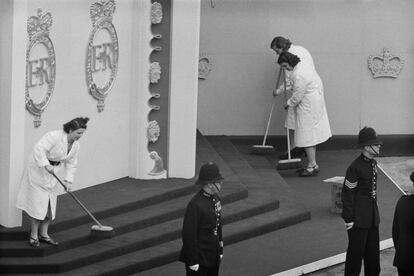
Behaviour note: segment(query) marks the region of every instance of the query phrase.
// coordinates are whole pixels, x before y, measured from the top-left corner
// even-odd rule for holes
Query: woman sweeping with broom
[[[63,125],[63,129],[46,133],[35,145],[32,153],[29,157],[28,163],[25,169],[17,199],[16,207],[26,212],[29,216],[31,231],[29,238],[29,244],[33,247],[39,247],[41,242],[57,246],[58,242],[51,238],[48,233],[48,228],[51,220],[55,219],[57,198],[56,189],[57,181],[52,174],[62,175],[67,188],[72,183],[75,173],[80,145],[78,141],[82,136],[86,129],[89,118],[78,117]]]
[[[293,107],[296,116],[295,127],[295,143],[297,147],[304,148],[307,156],[308,162],[307,166],[299,171],[299,176],[315,176],[319,171],[319,167],[316,161],[316,145],[324,142],[332,136],[326,109],[322,82],[314,67],[309,66],[306,64],[301,64],[300,59],[294,54],[287,52],[282,52],[279,56],[278,63],[283,69],[291,71],[290,78],[292,85],[292,95],[285,104],[284,108]]]

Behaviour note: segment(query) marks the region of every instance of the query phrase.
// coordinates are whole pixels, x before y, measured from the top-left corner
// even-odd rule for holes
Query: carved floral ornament
[[[89,92],[98,102],[97,108],[100,113],[104,108],[104,101],[113,85],[117,74],[119,53],[119,47],[117,34],[115,28],[112,23],[113,16],[116,9],[115,0],[101,0],[92,4],[90,8],[90,16],[92,23],[92,30],[88,39],[86,64],[85,68],[86,72],[86,81]],[[107,36],[99,35],[106,32]],[[104,37],[110,37],[105,39]]]
[[[160,128],[158,122],[155,120],[149,122],[147,130],[147,137],[150,142],[155,143],[158,139],[160,135]]]
[[[401,71],[404,65],[404,61],[402,57],[397,56],[391,53],[389,49],[385,48],[384,47],[382,56],[378,56],[370,55],[368,59],[368,66],[372,73],[374,78],[384,77],[388,77],[397,78]]]
[[[199,59],[198,74],[198,78],[201,79],[206,79],[212,68],[212,66],[211,59],[209,55],[205,53],[201,53]]]
[[[153,168],[148,174],[152,176],[162,176],[166,174],[166,170],[164,168],[164,163],[162,159],[156,151],[151,151],[149,156],[150,156],[151,159],[154,160],[154,166]]]
[[[27,29],[29,40],[26,51],[26,67],[25,100],[26,108],[34,117],[34,126],[39,127],[41,123],[41,115],[49,103],[54,90],[55,84],[56,64],[54,47],[52,42],[49,37],[49,33],[53,22],[51,12],[43,12],[42,9],[37,9],[37,16],[29,16],[27,23]],[[36,92],[37,95],[46,86],[46,92],[40,101],[36,101],[30,96],[30,92]],[[33,49],[42,47],[46,50],[47,56],[39,54],[32,56]]]
[[[162,22],[163,15],[162,6],[159,2],[153,2],[151,8],[151,23],[154,24],[158,24]]]
[[[152,83],[158,83],[159,80],[161,76],[161,67],[159,63],[160,62],[152,62],[150,65],[150,70],[149,75],[151,84]]]

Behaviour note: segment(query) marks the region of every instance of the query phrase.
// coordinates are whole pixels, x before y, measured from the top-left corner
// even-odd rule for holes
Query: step
[[[183,216],[187,202],[193,197],[193,194],[183,196],[153,205],[127,212],[100,220],[101,224],[105,225],[112,226],[118,235],[147,227]],[[60,242],[58,247],[47,245],[37,248],[32,248],[27,244],[27,240],[7,241],[0,241],[0,257],[26,257],[45,256],[59,252],[99,240],[98,238],[91,239],[90,230],[92,223],[89,223],[54,233],[53,238]],[[224,204],[231,203],[248,197],[247,190],[242,187],[237,183],[229,183],[224,192],[222,198]]]
[[[124,178],[73,192],[81,201],[94,215],[99,220],[108,217],[117,215],[134,209],[141,208],[162,202],[177,197],[185,195],[192,194],[196,188],[194,186],[194,180],[190,179],[184,179],[140,180],[128,178]],[[58,197],[57,215],[55,221],[50,225],[49,232],[53,233],[83,224],[90,223],[91,219],[77,204],[67,193]],[[27,220],[22,227],[0,229],[0,241],[13,240],[27,240],[29,226]],[[123,203],[114,202],[110,197],[112,193],[107,191],[112,191],[115,193],[122,194]]]
[[[80,275],[129,275],[133,273],[137,273],[170,263],[178,261],[179,254],[182,244],[181,239],[177,239],[172,241],[160,244],[158,246],[141,250],[118,256],[109,260],[99,262],[61,274],[65,276]],[[240,241],[283,228],[302,221],[308,219],[308,213],[301,210],[294,210],[292,209],[287,212],[283,212],[276,210],[259,215],[248,219],[227,224],[223,226],[224,243],[225,247]],[[226,256],[226,249],[224,249],[224,259]]]
[[[30,257],[24,258],[0,258],[0,271],[4,271],[10,273],[55,273],[65,271],[103,260],[112,258],[115,256],[128,253],[145,248],[157,246],[158,244],[180,238],[182,222],[182,218],[179,218],[151,226],[151,227],[130,232],[121,235],[117,235],[111,239],[104,240],[56,253],[43,258]],[[268,197],[270,200],[262,200],[259,204],[257,200],[248,198],[244,200],[240,200],[229,204],[225,204],[223,208],[223,224],[233,223],[239,220],[273,210],[278,209],[278,202]],[[243,229],[238,230],[243,232]]]

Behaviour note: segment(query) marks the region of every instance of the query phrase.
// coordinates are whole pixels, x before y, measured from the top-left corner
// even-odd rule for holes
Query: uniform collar
[[[361,159],[366,162],[375,162],[375,160],[376,159],[372,158],[371,159],[367,157],[363,154],[361,152]]]

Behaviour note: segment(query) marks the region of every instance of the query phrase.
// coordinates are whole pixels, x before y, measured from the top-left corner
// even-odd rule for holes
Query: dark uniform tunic
[[[392,231],[392,236],[395,248],[395,256],[393,264],[395,266],[398,268],[399,275],[414,275],[414,195],[403,195],[399,200],[396,206],[393,222]]]
[[[379,234],[378,227],[380,220],[377,202],[377,162],[373,159],[369,159],[362,154],[354,160],[348,168],[346,174],[341,196],[343,205],[342,217],[346,223],[354,222],[353,227],[347,231],[349,240],[346,258],[345,269],[345,275],[359,275],[361,268],[362,259],[364,259],[364,267],[365,275],[379,275],[380,271],[379,256]]]
[[[179,260],[185,263],[187,267],[197,264],[204,268],[217,268],[217,273],[220,262],[220,255],[223,254],[222,230],[221,217],[221,202],[219,197],[215,195],[211,195],[201,190],[192,198],[188,205],[184,218],[182,232],[182,237],[183,245],[181,251]]]

